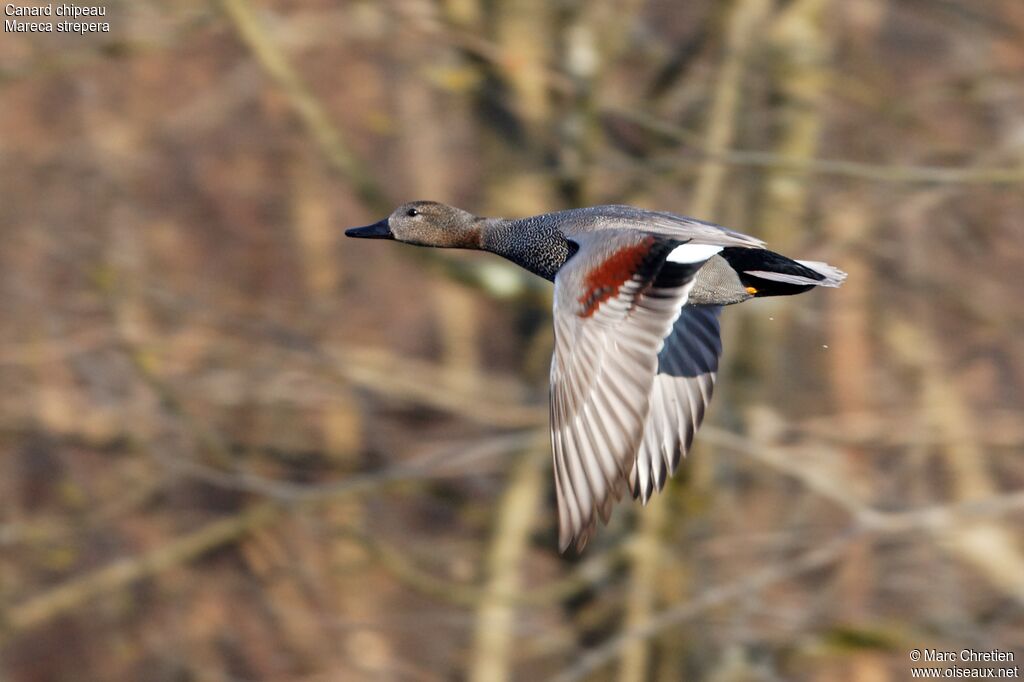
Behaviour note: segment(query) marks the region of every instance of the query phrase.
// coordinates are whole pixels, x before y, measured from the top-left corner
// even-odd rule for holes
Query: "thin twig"
[[[220,0],[220,5],[234,25],[237,32],[264,69],[285,93],[300,119],[325,155],[332,168],[344,175],[352,184],[356,192],[366,204],[376,210],[387,211],[389,204],[383,192],[361,160],[350,151],[340,132],[330,119],[324,108],[270,36],[246,0]]]
[[[244,474],[231,474],[195,463],[181,465],[184,472],[208,483],[262,494],[271,499],[259,502],[229,517],[214,521],[196,531],[136,556],[126,557],[34,596],[0,614],[0,631],[10,634],[37,627],[55,618],[69,613],[93,599],[192,560],[216,548],[235,541],[241,537],[276,520],[285,510],[295,510],[380,487],[389,483],[422,479],[430,472],[449,467],[452,451],[442,450],[408,463],[368,474],[351,477],[340,483],[323,486],[303,486],[264,479]],[[534,440],[535,434],[514,434],[487,445],[492,456],[521,449]]]
[[[704,591],[695,599],[677,605],[662,612],[648,621],[645,625],[625,631],[583,654],[575,663],[554,678],[554,682],[575,682],[584,678],[617,658],[630,643],[638,640],[649,639],[696,616],[739,599],[748,597],[773,585],[825,567],[837,561],[859,533],[855,528],[820,547],[810,550],[790,561],[777,564],[756,572],[744,579]]]
[[[810,491],[846,510],[862,530],[883,534],[900,534],[927,531],[942,533],[963,522],[984,517],[996,517],[1024,511],[1024,489],[990,495],[983,498],[896,512],[879,510],[854,495],[836,479],[816,472],[794,458],[792,452],[769,443],[759,443],[734,433],[706,425],[701,432],[702,439],[726,450],[737,452],[790,477],[800,482]]]
[[[597,109],[601,114],[620,118],[671,140],[685,144],[694,155],[694,159],[680,159],[677,152],[666,162],[671,166],[690,165],[708,159],[730,165],[770,169],[798,173],[811,173],[860,179],[875,182],[898,183],[963,184],[1024,184],[1024,167],[948,167],[917,164],[883,164],[837,159],[793,158],[766,151],[733,149],[709,150],[705,136],[639,110],[609,102],[598,103]],[[448,31],[444,37],[451,43],[488,62],[502,64],[507,58],[500,46],[477,35],[469,35],[456,31]],[[572,93],[574,86],[572,80],[554,68],[549,68],[546,73],[549,88],[564,93]],[[657,158],[648,163],[663,165]]]
[[[68,581],[12,607],[0,616],[0,623],[7,634],[15,633],[37,627],[55,618],[69,613],[96,597],[113,592],[137,581],[157,574],[172,567],[180,565],[266,525],[278,518],[283,507],[279,502],[265,501],[247,508],[237,514],[211,523],[191,533],[136,556],[122,558],[104,567]]]

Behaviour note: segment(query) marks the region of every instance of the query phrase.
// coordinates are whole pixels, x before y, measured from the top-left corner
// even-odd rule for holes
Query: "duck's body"
[[[346,231],[347,236],[392,239],[423,246],[466,248],[491,251],[554,283],[555,350],[551,370],[551,426],[562,551],[574,543],[580,551],[595,529],[598,516],[606,522],[613,504],[627,489],[646,503],[654,489],[660,490],[690,446],[711,396],[721,348],[718,319],[721,307],[757,296],[795,294],[817,286],[839,286],[846,274],[824,263],[794,261],[766,249],[760,240],[719,226],[678,215],[618,205],[581,208],[518,219],[482,218],[436,202],[415,202],[401,206],[388,218],[373,225]]]

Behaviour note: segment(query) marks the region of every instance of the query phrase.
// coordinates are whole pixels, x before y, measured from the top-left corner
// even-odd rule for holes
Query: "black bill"
[[[367,226],[350,228],[345,231],[345,235],[349,237],[375,239],[395,239],[388,225],[388,218],[375,223]]]

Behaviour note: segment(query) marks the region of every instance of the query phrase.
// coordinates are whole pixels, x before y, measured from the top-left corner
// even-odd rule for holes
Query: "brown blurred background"
[[[108,35],[0,34],[0,681],[497,680],[908,680],[911,648],[1011,650],[1024,666],[1024,305],[1024,4],[1018,0],[663,0],[482,0],[110,2]],[[761,237],[789,256],[831,261],[850,273],[843,289],[748,303],[724,312],[725,358],[715,401],[694,453],[667,492],[645,509],[623,504],[582,556],[558,556],[546,426],[547,367],[551,346],[549,286],[492,257],[342,239],[342,228],[374,221],[413,198],[441,199],[484,215],[523,215],[588,204],[627,203],[703,217]]]

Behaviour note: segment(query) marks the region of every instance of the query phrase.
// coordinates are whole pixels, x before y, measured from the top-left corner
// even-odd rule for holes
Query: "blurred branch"
[[[998,496],[986,501],[904,513],[871,512],[835,539],[815,549],[809,550],[791,561],[784,561],[755,572],[749,578],[701,592],[700,596],[690,601],[672,607],[656,615],[642,627],[634,628],[612,638],[582,655],[577,662],[556,677],[554,682],[573,682],[582,680],[620,656],[633,641],[650,639],[669,629],[680,625],[700,614],[737,600],[753,598],[754,594],[779,583],[799,577],[803,574],[836,563],[853,544],[873,532],[914,532],[926,529],[947,533],[967,516],[1005,513],[1024,510],[1024,490],[1010,495]]]
[[[215,521],[192,533],[134,557],[124,558],[30,598],[0,614],[0,630],[7,636],[32,628],[75,611],[91,600],[190,561],[272,523],[284,512],[292,512],[337,499],[341,496],[377,490],[388,484],[422,479],[434,472],[446,470],[469,455],[474,457],[502,455],[537,444],[537,433],[525,433],[486,443],[475,449],[462,446],[444,448],[411,462],[373,473],[350,477],[341,483],[315,486],[299,485],[224,472],[195,465],[183,465],[180,469],[210,484],[266,495],[271,499],[255,504],[233,516]],[[512,588],[507,580],[493,581],[485,588],[442,580],[423,572],[400,551],[393,549],[371,535],[361,535],[360,539],[380,566],[409,587],[428,595],[468,607],[488,602],[491,609],[508,607],[515,604],[548,605],[578,593],[604,578],[625,555],[621,547],[590,558],[565,577],[522,593]],[[536,458],[525,453],[519,467],[532,467],[535,479],[531,484],[542,485],[543,477]],[[528,530],[506,533],[512,526],[499,521],[499,539],[506,541],[509,535],[528,538]],[[520,489],[506,498],[517,514],[526,506]],[[512,562],[506,547],[492,557],[505,570]]]
[[[916,414],[886,406],[884,414],[866,411],[815,416],[789,423],[786,428],[810,437],[819,445],[869,447],[933,446],[942,442],[942,434],[931,432],[920,434],[899,428]],[[445,406],[454,403],[453,414],[479,424],[499,428],[525,428],[546,424],[546,412],[541,406],[519,402],[483,402],[491,396],[473,392],[462,397],[475,402],[468,414],[461,411],[462,401],[439,400],[427,394],[422,382],[407,391],[405,380],[395,385],[384,382],[380,395],[448,412]],[[1018,448],[1024,445],[1024,428],[1014,411],[993,409],[977,416],[977,443],[982,446],[996,448]],[[122,448],[124,439],[132,434],[114,427],[122,426],[104,419],[102,424],[93,426],[70,424],[66,426],[46,424],[47,434],[67,444],[99,449]],[[240,404],[245,395],[235,396],[207,389],[207,384],[198,382],[190,385],[189,395],[217,408],[229,408]],[[18,417],[8,415],[0,420],[0,440],[16,440],[39,430]],[[312,406],[320,397],[314,393],[294,391],[275,394],[302,407]],[[367,391],[377,393],[376,367],[371,371],[352,372],[354,383]],[[346,371],[318,364],[310,368],[319,378],[334,371]],[[433,363],[422,362],[428,373],[441,372],[441,368]],[[485,375],[485,387],[497,387],[506,380],[502,377],[493,377],[497,383],[490,383]],[[230,440],[228,447],[235,450],[240,444]],[[57,394],[63,400],[72,401],[74,397]],[[301,379],[313,379],[314,375],[299,374]],[[225,373],[223,380],[227,383],[232,374]],[[250,396],[260,402],[263,395]],[[252,448],[259,450],[261,445],[257,442]]]
[[[729,15],[726,33],[724,61],[717,73],[711,107],[706,118],[708,123],[700,149],[705,154],[691,202],[693,214],[714,216],[726,170],[718,157],[733,144],[735,134],[736,114],[739,105],[743,75],[753,47],[758,42],[755,37],[771,10],[771,3],[767,0],[738,0]]]
[[[874,400],[875,368],[870,318],[871,293],[879,285],[868,268],[862,253],[851,249],[843,263],[849,279],[835,297],[829,297],[827,311],[829,318],[829,372],[832,395],[841,419],[835,426],[835,432],[846,433],[848,424],[842,418],[849,414],[864,411]],[[878,557],[882,554],[865,538],[852,546],[836,579],[836,612],[840,621],[862,622],[871,611],[871,590],[878,582]],[[833,235],[842,244],[862,244],[869,240],[874,223],[868,210],[869,204],[861,198],[857,202],[844,194],[833,199],[834,209],[824,218],[823,233]],[[836,460],[850,489],[858,493],[877,488],[869,454],[855,446],[846,446]],[[875,668],[877,662],[867,657],[856,657],[843,664],[848,668],[846,678],[869,679],[883,677]]]
[[[879,182],[900,183],[973,184],[1024,184],[1024,168],[948,167],[917,165],[885,165],[843,160],[813,159],[802,159],[783,156],[769,152],[732,150],[721,154],[721,160],[734,165],[769,168],[797,173],[809,172],[849,177]]]
[[[478,471],[481,460],[504,456],[526,446],[534,437],[533,432],[525,431],[502,436],[493,436],[472,445],[459,443],[438,448],[426,455],[369,473],[351,475],[338,482],[319,484],[304,484],[264,477],[248,472],[224,472],[195,462],[171,461],[165,463],[182,473],[214,486],[266,496],[283,502],[316,504],[346,495],[378,490],[385,485],[424,480],[432,477],[473,475]]]
[[[76,514],[74,521],[67,515],[35,515],[25,520],[9,523],[0,523],[0,548],[21,544],[51,544],[70,541],[72,537],[96,530],[143,507],[166,488],[167,478],[154,475],[134,476],[118,485],[118,494],[90,508],[84,516]],[[94,446],[86,443],[85,448]]]
[[[620,544],[601,553],[590,556],[563,577],[540,585],[531,586],[526,590],[518,590],[513,593],[492,591],[490,597],[512,605],[549,606],[572,597],[606,580],[627,557],[629,545]],[[484,588],[480,586],[454,582],[436,577],[421,570],[406,552],[386,545],[379,538],[367,535],[361,538],[380,566],[407,587],[423,594],[465,607],[476,607],[485,596]]]
[[[270,480],[242,473],[227,473],[195,463],[173,462],[176,468],[205,482],[231,489],[263,494],[271,499],[256,503],[235,515],[212,522],[196,531],[136,556],[124,558],[30,598],[0,614],[0,630],[10,634],[38,626],[50,620],[70,613],[96,597],[121,589],[139,580],[152,577],[167,569],[184,564],[212,550],[235,541],[241,537],[276,520],[284,512],[330,501],[342,496],[379,488],[388,483],[422,479],[428,473],[451,466],[452,455],[465,454],[466,447],[443,449],[414,461],[369,474],[353,476],[337,484],[309,486]],[[484,444],[488,455],[504,454],[522,448],[537,437],[533,434],[518,434]]]
[[[815,494],[831,502],[850,514],[858,527],[865,531],[882,534],[898,534],[930,531],[940,537],[957,525],[981,517],[996,517],[1024,511],[1024,489],[1003,493],[993,493],[984,497],[949,504],[896,512],[878,510],[854,495],[841,479],[816,469],[795,455],[793,451],[768,443],[754,441],[739,435],[711,426],[704,426],[701,431],[702,439],[725,449],[737,452],[797,480]],[[821,450],[816,448],[817,456],[821,457]]]
[[[546,0],[520,0],[516,2],[497,3],[493,5],[493,27],[502,57],[502,75],[510,85],[512,107],[527,125],[541,127],[547,122],[550,112],[550,105],[545,63],[551,59],[550,45],[554,38],[549,32],[554,21],[554,10]]]
[[[220,4],[241,38],[267,73],[282,90],[316,144],[331,166],[350,182],[361,200],[375,213],[388,213],[394,205],[374,178],[368,166],[347,146],[341,133],[331,120],[324,107],[291,64],[284,52],[276,45],[246,0],[220,0]],[[409,257],[425,262],[448,277],[499,298],[526,295],[536,291],[539,283],[513,266],[499,263],[483,266],[431,250],[409,251]]]
[[[449,412],[476,423],[498,428],[529,428],[546,424],[547,408],[526,401],[531,390],[515,378],[452,369],[430,362],[400,356],[379,348],[332,346],[328,351],[299,331],[267,318],[255,324],[222,312],[216,322],[246,335],[250,342],[261,341],[275,352],[284,354],[291,370],[280,383],[273,381],[261,384],[256,392],[243,392],[245,370],[221,369],[189,384],[187,392],[180,394],[171,381],[160,376],[159,361],[174,339],[166,336],[135,338],[120,322],[104,335],[104,345],[115,345],[125,354],[138,375],[168,411],[183,420],[201,442],[199,447],[209,460],[229,465],[237,445],[210,431],[186,408],[182,395],[203,405],[229,409],[245,401],[283,399],[303,406],[321,400],[324,393],[308,390],[311,382],[333,391],[332,379],[398,400]],[[105,408],[78,414],[75,421],[41,424],[62,439],[92,447],[108,448],[136,438],[140,430],[156,427],[147,421],[126,423],[114,410]],[[63,344],[58,352],[34,353],[28,344],[0,345],[0,353],[23,366],[67,362],[76,350]],[[120,318],[120,279],[107,272],[95,284],[115,320]],[[39,426],[23,417],[0,421],[0,437],[14,438]],[[64,403],[73,404],[78,390],[69,386],[54,395]],[[187,296],[175,296],[176,305],[192,306]],[[190,306],[182,312],[194,313]]]
[[[522,565],[538,509],[547,469],[539,466],[542,461],[540,443],[546,443],[547,438],[537,438],[532,447],[519,456],[519,460],[513,470],[498,509],[487,564],[487,582],[477,610],[473,652],[470,659],[468,679],[477,682],[502,682],[510,677],[511,650],[516,612],[512,602],[520,592]]]
[[[919,164],[881,164],[839,159],[801,158],[765,151],[732,149],[727,145],[715,150],[705,135],[651,115],[640,109],[629,108],[609,102],[597,102],[597,109],[601,114],[620,118],[666,138],[686,145],[696,158],[679,159],[676,152],[667,160],[653,159],[644,162],[661,167],[675,167],[694,164],[706,159],[728,165],[770,169],[780,172],[831,175],[885,183],[967,184],[1024,184],[1024,167],[948,166],[934,166]],[[477,35],[470,35],[450,29],[444,36],[451,43],[490,63],[503,64],[508,58],[499,45]],[[563,94],[572,93],[575,87],[571,78],[550,67],[546,72],[548,87]]]
[[[658,614],[641,626],[625,631],[581,655],[575,663],[554,678],[554,682],[578,682],[619,657],[632,642],[647,640],[710,610],[741,599],[751,598],[757,593],[773,585],[825,567],[838,561],[848,546],[858,535],[857,530],[850,530],[822,546],[808,551],[789,561],[779,563],[751,574],[748,578],[702,591],[700,596],[690,601],[675,605]]]
[[[507,428],[529,428],[546,422],[546,409],[516,403],[504,404],[492,402],[488,396],[523,394],[523,389],[518,383],[487,378],[475,371],[462,372],[420,361],[405,359],[380,349],[351,349],[327,354],[311,341],[305,339],[304,348],[320,361],[317,371],[321,373],[326,365],[342,376],[346,383],[367,388],[383,394],[414,401],[461,415],[469,420]],[[185,424],[190,435],[207,458],[223,469],[230,470],[234,464],[231,452],[221,435],[191,414],[170,384],[162,378],[156,368],[157,356],[153,342],[136,339],[125,321],[116,276],[108,272],[106,277],[96,279],[96,288],[115,322],[121,348],[144,383],[159,399],[162,406]]]
[[[491,396],[506,396],[522,392],[521,387],[474,372],[470,375],[430,363],[403,358],[379,349],[349,349],[339,354],[337,367],[352,383],[382,394],[413,401],[457,414],[472,421],[505,428],[526,428],[546,424],[547,409],[539,406],[493,400]]]
[[[200,529],[137,556],[123,558],[97,570],[75,578],[12,607],[0,614],[0,626],[8,635],[39,626],[53,619],[70,613],[96,597],[113,592],[135,582],[187,562],[276,520],[283,508],[278,502],[261,502],[234,515],[209,524]]]
[[[945,436],[939,450],[952,474],[953,495],[961,503],[978,502],[994,498],[996,487],[988,470],[986,454],[978,448],[973,433],[974,427],[971,413],[955,382],[950,381],[939,345],[921,329],[904,322],[893,325],[891,340],[909,363],[917,366],[922,375],[921,390],[921,409],[929,427]],[[1024,554],[1019,543],[1020,535],[995,519],[953,524],[940,536],[943,546],[972,566],[994,586],[1013,598],[1020,604],[1024,604]]]
[[[466,451],[462,445],[456,449],[443,449],[416,461],[368,474],[353,476],[340,483],[317,486],[297,485],[207,469],[197,476],[209,483],[266,495],[275,499],[257,503],[236,515],[215,521],[181,538],[132,558],[128,557],[56,587],[7,609],[0,617],[6,635],[36,627],[78,609],[88,601],[197,558],[279,518],[281,512],[329,501],[339,496],[375,490],[386,484],[422,479],[425,474],[451,466],[452,455]],[[849,498],[838,486],[828,485],[780,451],[707,426],[701,437],[717,441],[720,446],[740,451],[799,479],[815,492],[849,510],[855,518],[859,532],[897,534],[929,531],[941,536],[952,527],[977,517],[997,516],[1024,511],[1024,491],[903,512],[880,512]],[[788,578],[793,573],[772,569],[741,584],[706,592],[699,599],[657,615],[637,632],[650,634],[626,634],[616,639],[615,655],[634,637],[647,636],[741,595],[743,585],[760,586]],[[520,596],[500,591],[500,599],[542,605],[576,593],[601,576],[618,560],[615,553],[589,559],[572,577],[537,588]],[[483,596],[477,587],[455,585],[422,575],[399,555],[375,543],[370,545],[383,560],[382,565],[411,585],[429,594],[450,596],[456,603],[474,604]],[[517,434],[498,444],[486,443],[488,457],[522,448],[537,437],[533,434]],[[593,668],[603,665],[603,657]],[[853,540],[848,536],[843,546]]]
[[[908,533],[916,533],[927,530],[941,537],[958,524],[985,517],[1000,517],[1024,511],[1024,489],[1013,492],[992,494],[987,497],[903,512],[882,512],[875,510],[869,510],[863,514],[861,522],[870,530],[889,534]]]
[[[736,0],[730,7],[725,28],[725,50],[722,63],[716,74],[711,107],[706,117],[705,143],[700,147],[707,152],[716,153],[731,146],[734,137],[744,75],[751,52],[758,42],[754,35],[770,12],[771,4],[768,0]],[[662,540],[669,501],[668,494],[657,495],[641,518],[638,538],[631,564],[624,629],[630,631],[642,628],[650,621],[658,600],[659,569],[662,562]],[[727,168],[710,157],[704,158],[691,199],[691,210],[696,215],[715,218]],[[625,640],[618,678],[622,682],[641,682],[649,677],[650,653],[648,643],[645,639]],[[688,592],[688,580],[684,572],[666,574],[661,589],[672,593],[671,600],[679,599]],[[681,666],[681,656],[676,656],[678,648],[672,646],[672,668]],[[676,676],[679,670],[665,670],[662,675]],[[699,468],[694,479],[699,486],[700,472],[707,466]]]
[[[653,611],[657,603],[657,593],[659,570],[663,559],[661,542],[670,503],[669,497],[666,490],[664,494],[656,494],[649,502],[640,518],[635,540],[630,545],[630,571],[622,624],[622,629],[628,631],[642,627],[651,620]],[[648,678],[648,669],[651,657],[646,641],[637,638],[625,646],[619,666],[617,679],[621,682],[642,682]]]
[[[301,120],[333,168],[349,180],[362,200],[374,210],[384,212],[390,209],[389,202],[367,168],[348,148],[341,134],[331,121],[324,108],[267,32],[246,0],[220,0],[220,5],[234,25],[237,32],[261,65],[285,94]]]
[[[771,26],[770,37],[776,72],[773,84],[778,102],[774,105],[779,122],[773,145],[780,157],[807,164],[817,154],[824,121],[822,113],[829,81],[829,65],[832,49],[832,37],[826,26],[826,17],[830,12],[830,0],[795,0],[784,8]],[[805,222],[810,184],[806,177],[789,169],[773,168],[764,180],[764,197],[757,222],[763,231],[762,238],[781,250],[795,245],[794,235]],[[764,345],[774,346],[772,339],[767,338]],[[776,329],[786,325],[773,325]]]
[[[101,594],[108,593],[186,562],[274,520],[285,507],[282,501],[312,504],[380,485],[386,482],[422,477],[424,462],[416,462],[361,476],[354,476],[338,484],[311,487],[270,480],[243,472],[224,471],[232,468],[232,456],[219,434],[191,416],[175,392],[156,370],[156,359],[151,342],[133,331],[117,288],[117,280],[109,271],[106,277],[96,278],[95,287],[108,309],[118,334],[120,345],[141,379],[159,399],[161,404],[178,419],[184,420],[188,432],[198,447],[216,467],[182,459],[160,458],[164,463],[210,484],[267,495],[274,499],[259,503],[231,517],[213,522],[200,530],[135,557],[125,558],[45,592],[7,610],[2,619],[5,630],[15,632],[31,628],[72,611]],[[501,439],[491,439],[487,446],[498,451],[510,441],[519,447],[525,435],[515,434]],[[373,357],[364,357],[352,367],[373,366]],[[439,461],[449,466],[451,457],[442,457]],[[395,376],[392,364],[389,376]],[[382,378],[375,375],[375,384]]]
[[[995,168],[983,166],[950,167],[921,165],[888,165],[855,161],[813,158],[797,158],[766,151],[726,149],[711,152],[705,148],[700,134],[651,116],[643,112],[614,106],[605,106],[602,111],[626,120],[669,139],[688,145],[697,157],[689,159],[678,159],[678,153],[667,159],[656,158],[645,162],[660,167],[676,167],[682,165],[693,165],[705,157],[730,165],[769,169],[801,174],[810,173],[839,176],[886,183],[981,184],[1024,184],[1024,167]]]
[[[825,443],[858,446],[889,446],[934,445],[942,441],[943,435],[931,431],[921,434],[900,427],[916,419],[917,413],[896,409],[886,405],[883,413],[866,410],[806,418],[790,426]],[[1024,425],[1019,418],[1019,412],[992,409],[977,417],[977,443],[990,447],[1024,447]]]

